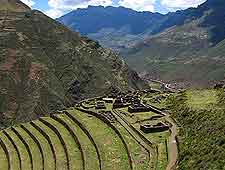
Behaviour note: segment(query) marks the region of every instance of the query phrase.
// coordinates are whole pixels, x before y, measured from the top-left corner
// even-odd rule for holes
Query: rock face
[[[135,72],[131,71],[123,61],[119,59],[118,55],[108,50],[103,48],[97,43],[81,36],[77,33],[71,31],[61,24],[51,19],[38,11],[33,11],[19,1],[1,1],[0,20],[0,121],[4,124],[14,121],[24,121],[29,120],[65,107],[65,106],[72,105],[77,101],[83,98],[101,95],[107,92],[111,89],[117,89],[124,90],[142,88],[144,84]]]
[[[18,0],[0,0],[0,5],[1,3],[0,10],[5,10],[17,12],[24,12],[32,10],[26,5],[20,1]]]

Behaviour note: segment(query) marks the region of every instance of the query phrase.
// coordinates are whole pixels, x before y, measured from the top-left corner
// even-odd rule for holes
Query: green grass
[[[166,104],[166,98],[171,94],[165,93],[161,94],[147,94],[147,95],[143,97],[143,100],[147,101],[147,104],[149,104],[155,107],[160,108],[160,109],[165,108]],[[155,100],[158,98],[161,100],[159,101]]]
[[[0,147],[0,161],[1,169],[3,170],[7,170],[8,168],[8,161],[5,153],[2,147]]]
[[[154,115],[156,114],[152,112],[144,112],[134,113],[130,113],[128,112],[128,108],[123,108],[119,110],[127,114],[126,115],[126,116],[122,114],[121,115],[128,121],[132,124],[137,123],[135,122],[141,121],[145,119],[149,119],[150,118]]]
[[[151,133],[147,134],[143,133],[140,129],[140,125],[141,124],[137,123],[133,125],[135,126],[134,127],[142,133],[148,140],[152,142],[155,147],[156,145],[158,149],[158,153],[157,158],[158,156],[157,165],[157,170],[165,170],[168,162],[167,158],[166,147],[165,140],[168,140],[170,135],[169,131],[155,133]],[[154,121],[151,123],[155,122],[156,123],[160,121]]]
[[[218,91],[216,90],[193,90],[191,91],[187,91],[186,93],[187,97],[187,101],[186,102],[188,106],[194,109],[203,109],[209,107],[209,106],[217,103],[218,101]]]
[[[225,139],[224,134],[225,128],[225,123],[224,119],[225,115],[225,106],[220,104],[224,102],[224,97],[220,97],[217,101],[215,95],[218,92],[214,90],[200,90],[198,91],[191,91],[177,95],[176,97],[172,98],[168,102],[170,106],[170,111],[181,127],[179,131],[178,142],[179,140],[179,161],[178,165],[180,170],[197,170],[201,169],[214,170],[221,170],[225,169]],[[220,96],[224,96],[225,94],[223,90],[218,91]],[[190,94],[192,103],[190,102],[190,98],[185,94]],[[196,99],[193,97],[196,96]],[[206,107],[200,106],[202,105]],[[207,106],[212,105],[209,107]]]
[[[29,146],[31,150],[31,153],[33,157],[33,164],[34,170],[40,170],[42,166],[42,159],[41,154],[39,150],[39,149],[36,144],[30,136],[20,127],[17,127],[15,128],[17,131],[23,138],[27,143]]]
[[[122,142],[116,133],[108,126],[104,123],[98,119],[94,117],[88,117],[87,114],[75,110],[69,112],[74,115],[79,121],[83,123],[96,141],[102,156],[103,164],[103,169],[106,170],[129,169],[129,163],[125,148]]]
[[[143,112],[141,113],[134,113],[134,117],[137,121],[141,120],[140,121],[151,118],[152,116],[157,115],[155,113],[151,112]]]
[[[56,163],[58,165],[56,165],[58,169],[62,170],[66,170],[67,169],[66,162],[66,158],[64,149],[59,139],[53,131],[41,122],[39,121],[35,121],[33,122],[48,134],[53,144],[54,148],[56,152],[56,160],[57,158]]]
[[[5,144],[9,152],[10,158],[11,159],[10,163],[11,167],[13,170],[15,169],[15,170],[19,169],[19,159],[17,155],[16,151],[11,143],[5,135],[1,132],[0,133],[0,137]],[[4,164],[3,165],[4,167]]]
[[[139,121],[144,121],[142,120],[148,119],[157,114],[153,113],[154,112],[145,112],[133,113],[129,113],[127,110],[127,108],[124,109],[120,109],[123,111],[129,114],[126,115],[128,116],[121,115],[125,118],[132,124],[134,124]]]
[[[99,163],[98,156],[96,150],[94,146],[91,142],[88,137],[77,124],[72,121],[68,116],[63,114],[64,115],[58,115],[58,117],[59,117],[63,120],[71,127],[73,131],[78,137],[81,142],[81,145],[83,149],[85,158],[86,161],[85,166],[87,170],[91,170],[93,169],[98,170],[99,168]]]
[[[45,167],[43,167],[47,170],[54,170],[54,162],[53,155],[51,151],[51,149],[47,141],[42,134],[38,131],[32,126],[29,124],[27,123],[23,125],[36,137],[38,141],[40,141],[41,146],[44,153]]]
[[[157,166],[157,170],[165,170],[167,166],[168,161],[167,158],[167,147],[166,149],[167,145],[166,146],[165,142],[162,141],[161,143],[157,144],[158,148],[158,159]]]
[[[17,146],[20,154],[21,156],[22,165],[22,169],[27,170],[31,169],[31,164],[30,160],[29,155],[25,146],[22,142],[12,130],[8,129],[6,131],[11,137]]]
[[[161,88],[161,84],[159,83],[154,82],[150,82],[149,84],[151,88],[160,90]]]
[[[164,132],[155,133],[151,133],[147,134],[143,133],[140,129],[140,124],[143,122],[139,122],[137,121],[142,121],[150,118],[158,114],[151,112],[142,112],[131,114],[127,112],[127,108],[123,108],[125,109],[120,109],[128,113],[128,116],[121,115],[127,120],[131,123],[132,123],[135,128],[141,133],[150,141],[156,146],[158,147],[158,153],[157,158],[158,156],[157,164],[156,166],[157,170],[164,170],[166,167],[168,162],[167,157],[165,140],[167,140],[168,139],[170,135],[168,131]],[[159,120],[155,120],[153,121],[147,121],[150,123],[154,123],[152,124],[159,122]],[[132,117],[129,115],[133,115]]]
[[[156,145],[157,145],[158,149],[158,155],[157,166],[157,170],[165,170],[168,162],[167,157],[167,149],[168,149],[166,145],[165,140],[168,140],[170,135],[169,131],[165,131],[167,132],[163,132],[155,133],[145,134],[146,138],[150,140]]]
[[[140,145],[137,142],[126,130],[125,128],[118,123],[117,123],[113,125],[117,126],[116,127],[120,132],[123,136],[126,143],[127,143],[129,150],[130,153],[132,158],[134,170],[148,170],[149,167],[148,160],[149,159],[147,151]]]
[[[67,129],[62,125],[53,119],[49,118],[42,118],[54,126],[58,130],[62,137],[65,142],[66,146],[64,147],[67,147],[69,156],[71,170],[78,170],[82,169],[82,164],[81,153],[77,145]]]

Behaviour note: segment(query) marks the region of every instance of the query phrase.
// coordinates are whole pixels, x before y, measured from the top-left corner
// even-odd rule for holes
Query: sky
[[[206,1],[207,0],[20,0],[22,1],[29,6],[34,9],[37,9],[43,12],[47,15],[53,18],[57,18],[69,12],[78,8],[86,8],[90,5],[95,6],[103,5],[101,6],[122,6],[128,8],[130,8],[137,11],[147,11],[163,13],[164,14],[169,12],[173,12],[177,10],[186,9],[190,7],[196,7]]]

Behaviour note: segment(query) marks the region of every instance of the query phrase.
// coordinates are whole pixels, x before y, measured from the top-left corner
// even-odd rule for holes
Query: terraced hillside
[[[161,115],[161,120],[153,120],[156,122],[164,119],[167,120],[167,117],[162,115],[156,110],[152,112],[137,113],[132,116],[128,111],[128,105],[120,109],[113,109],[113,103],[105,103],[106,109],[99,109],[95,108],[100,99],[95,99],[85,100],[78,105],[56,114],[53,114],[49,117],[42,117],[37,120],[8,128],[0,131],[0,160],[1,170],[163,170],[171,163],[168,151],[170,148],[168,147],[171,131],[167,131],[158,133],[147,134],[142,132],[139,128],[139,126],[154,115]]]

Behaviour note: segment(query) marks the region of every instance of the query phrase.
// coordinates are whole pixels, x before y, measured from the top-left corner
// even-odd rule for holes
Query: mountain
[[[141,40],[146,36],[150,34],[155,28],[156,23],[158,23],[164,16],[158,13],[144,12],[139,12],[129,9],[122,7],[114,7],[108,6],[110,7],[96,6],[90,6],[85,9],[78,9],[71,12],[57,19],[60,22],[68,26],[68,27],[81,33],[81,34],[98,41],[105,47],[109,47],[117,51],[133,45],[136,41]]]
[[[162,79],[168,81],[174,80],[177,82],[181,82],[195,86],[206,86],[224,78],[225,74],[224,66],[225,60],[224,54],[222,52],[225,48],[223,41],[225,38],[225,32],[224,28],[225,22],[225,15],[223,11],[225,10],[225,1],[217,0],[208,0],[197,8],[193,8],[183,11],[179,11],[175,13],[168,14],[167,18],[162,25],[162,27],[169,27],[169,28],[153,36],[152,36],[137,44],[123,53],[127,58],[128,63],[136,68],[140,72],[147,72],[147,76],[156,79]]]
[[[1,3],[0,10],[4,10],[5,11],[9,10],[15,12],[24,12],[32,10],[26,5],[22,2],[18,0],[1,0],[0,3]]]
[[[74,104],[75,102],[88,97],[92,97],[101,95],[115,89],[120,90],[137,89],[143,87],[144,83],[140,79],[136,73],[128,68],[124,61],[119,59],[118,55],[109,50],[102,48],[98,43],[86,38],[75,32],[71,31],[66,27],[54,20],[46,16],[41,12],[31,9],[19,1],[15,0],[1,1],[0,14],[0,94],[0,121],[3,123],[11,123],[15,121],[24,121],[32,119]]]
[[[225,71],[223,70],[225,57],[222,53],[216,56],[211,52],[220,46],[220,51],[225,48],[221,43],[225,38],[225,31],[224,27],[225,23],[225,1],[221,0],[209,0],[195,8],[191,8],[184,10],[173,12],[163,15],[157,13],[143,12],[132,11],[139,16],[138,20],[126,13],[120,16],[118,11],[131,11],[133,10],[120,7],[90,7],[86,9],[82,9],[76,10],[58,19],[61,22],[73,29],[73,25],[76,25],[81,33],[98,41],[106,47],[119,51],[131,67],[140,73],[144,73],[148,78],[159,79],[166,81],[172,81],[198,87],[207,86],[215,81],[222,79],[225,75]],[[88,18],[91,16],[98,18],[98,22],[92,20],[99,27],[92,25],[86,26],[92,30],[90,31],[83,29],[83,25],[80,21],[82,11],[85,11],[85,17]],[[107,16],[107,22],[115,23],[112,18],[107,15],[108,13],[119,18],[123,18],[123,23],[116,27],[109,25],[104,25],[105,20],[103,16]],[[133,27],[129,26],[133,22],[137,22],[134,27],[138,26],[140,31],[138,32],[133,31],[129,32]],[[108,9],[113,9],[118,12],[113,13]],[[146,22],[150,23],[145,27]]]

